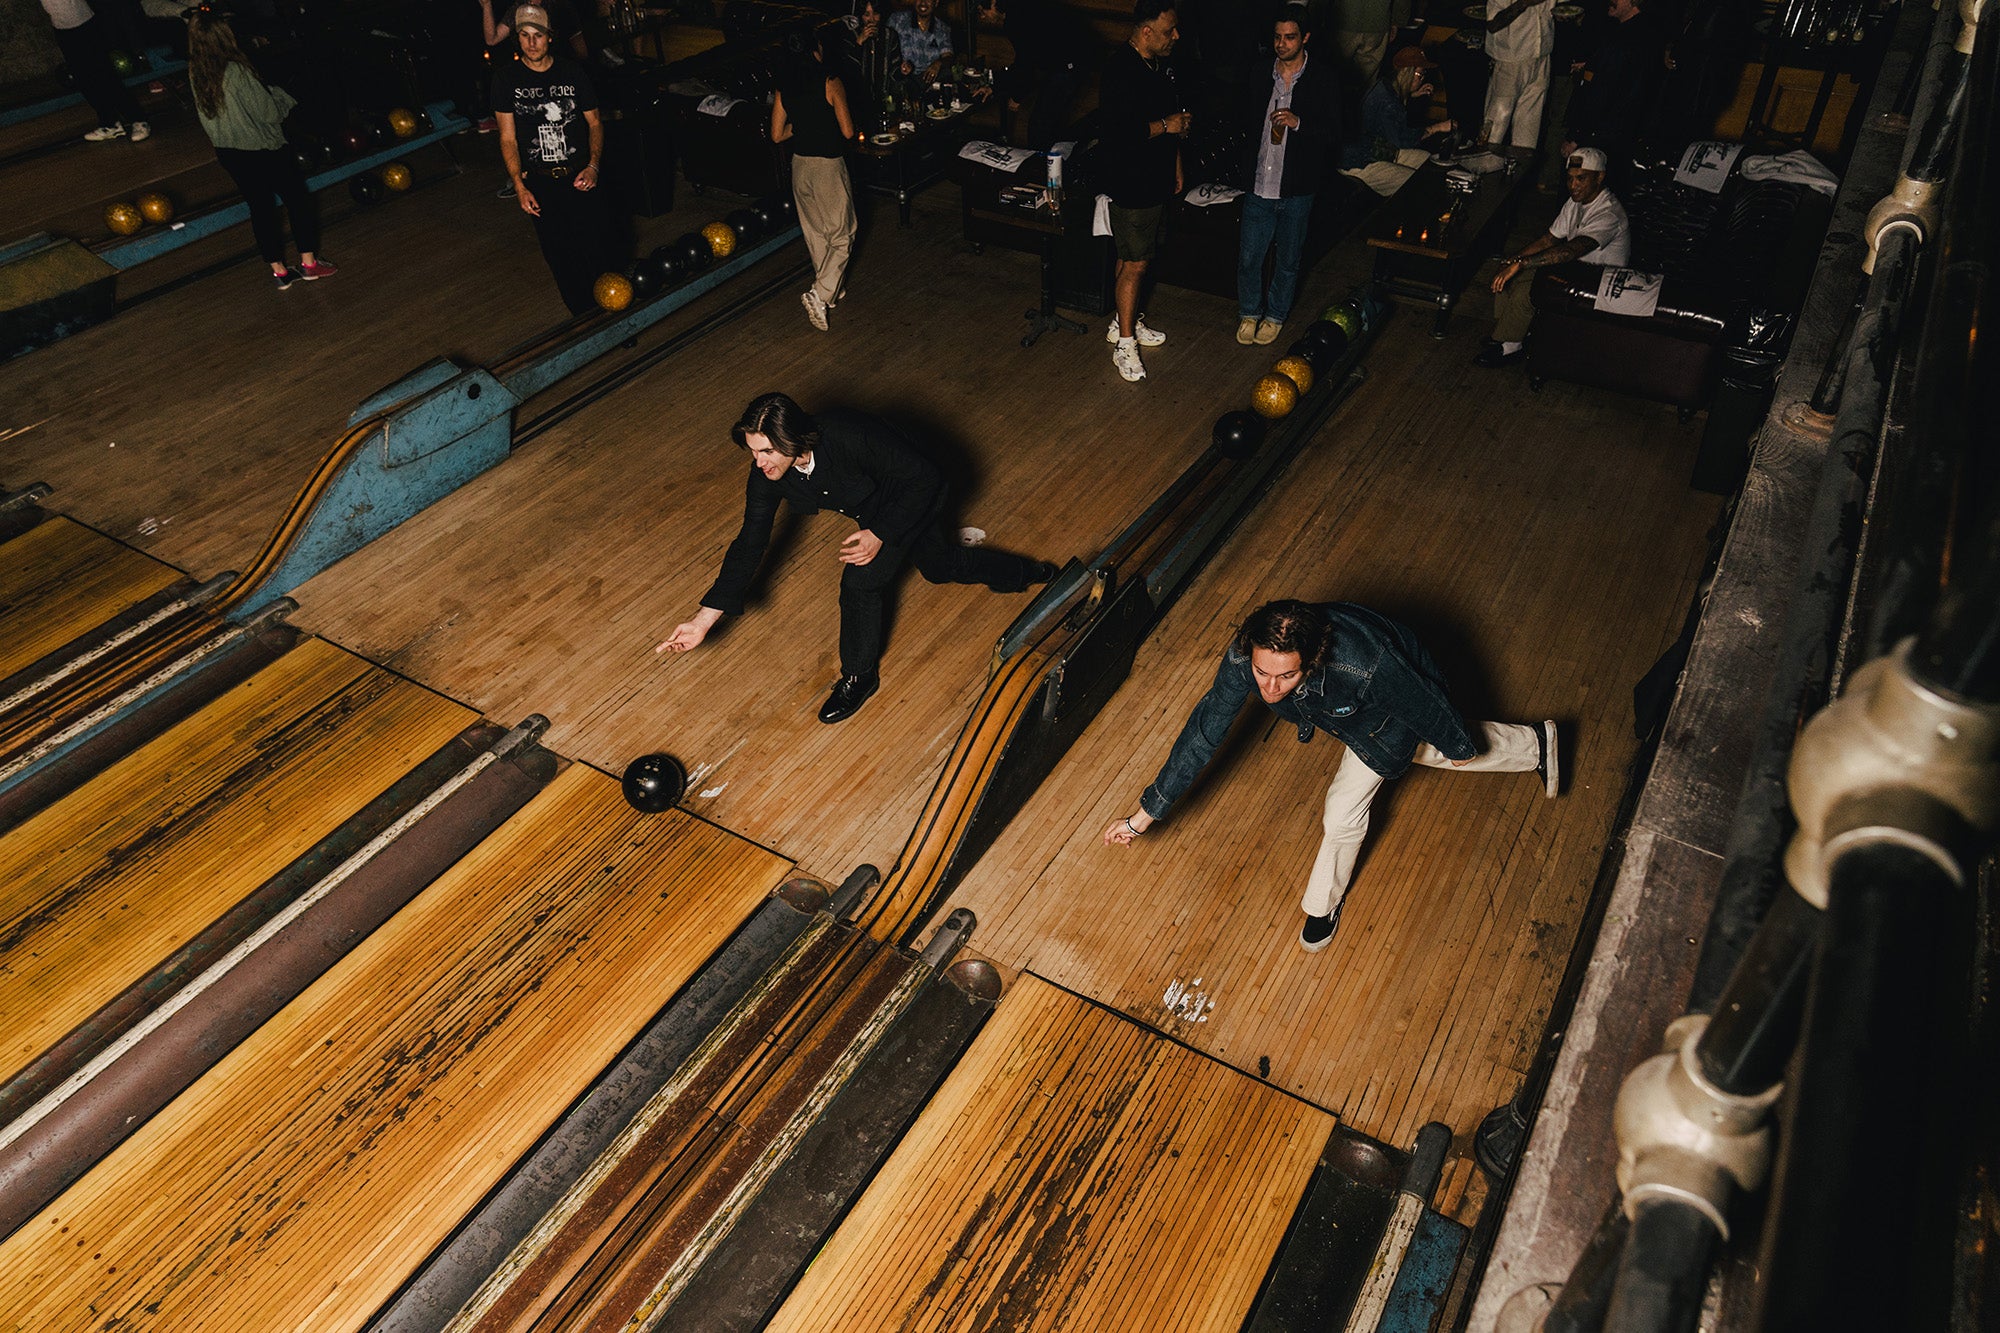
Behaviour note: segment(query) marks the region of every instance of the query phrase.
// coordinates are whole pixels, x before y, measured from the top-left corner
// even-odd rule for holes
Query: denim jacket
[[[1452,760],[1472,759],[1477,751],[1463,718],[1450,703],[1440,670],[1408,627],[1353,603],[1322,604],[1334,632],[1327,662],[1307,673],[1296,688],[1271,708],[1297,726],[1300,743],[1309,742],[1316,727],[1339,738],[1355,756],[1385,778],[1397,777],[1408,767],[1419,743],[1427,741]],[[1142,809],[1158,820],[1187,792],[1226,737],[1245,700],[1258,694],[1249,659],[1231,641],[1210,688],[1196,706],[1153,784],[1141,796]]]

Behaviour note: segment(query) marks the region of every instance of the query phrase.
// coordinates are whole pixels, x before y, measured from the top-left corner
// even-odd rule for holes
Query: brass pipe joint
[[[1940,183],[1920,181],[1903,174],[1889,192],[1873,207],[1864,223],[1863,231],[1868,243],[1868,249],[1862,264],[1863,273],[1872,276],[1882,247],[1890,235],[1898,231],[1908,231],[1919,246],[1938,226]]]
[[[1961,883],[1966,874],[1960,853],[1970,832],[1990,832],[2000,820],[2000,710],[1963,703],[1921,685],[1907,669],[1913,641],[1906,639],[1890,654],[1862,666],[1847,692],[1810,721],[1794,746],[1787,782],[1798,828],[1784,854],[1786,877],[1795,891],[1822,911],[1827,907],[1830,866],[1841,854],[1864,842],[1893,842],[1928,856]]]
[[[1735,1191],[1751,1192],[1762,1184],[1771,1162],[1773,1132],[1766,1121],[1784,1086],[1778,1083],[1751,1097],[1726,1093],[1701,1075],[1694,1048],[1709,1020],[1707,1015],[1685,1015],[1668,1027],[1663,1053],[1645,1061],[1624,1078],[1614,1109],[1614,1131],[1619,1150],[1617,1176],[1627,1217],[1635,1218],[1642,1203],[1668,1201],[1695,1208],[1708,1218],[1725,1242],[1730,1234],[1726,1211]]]
[[[1954,43],[1954,49],[1968,58],[1972,55],[1984,0],[1959,0],[1958,9],[1961,20],[1961,27]]]

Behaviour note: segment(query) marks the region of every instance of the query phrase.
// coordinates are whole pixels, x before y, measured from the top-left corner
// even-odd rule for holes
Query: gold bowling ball
[[[137,208],[145,221],[157,224],[163,224],[171,221],[175,212],[174,204],[167,195],[156,192],[148,192],[140,195],[137,200]]]
[[[120,202],[110,205],[105,211],[105,223],[114,234],[126,236],[136,234],[144,226],[144,219],[139,209],[129,202]]]
[[[1311,390],[1314,379],[1312,367],[1302,356],[1286,356],[1274,364],[1273,371],[1292,380],[1301,396]]]
[[[398,162],[385,165],[379,172],[383,183],[390,191],[403,192],[411,188],[413,178],[410,170],[405,164]]]
[[[386,119],[389,129],[398,138],[409,138],[417,131],[419,123],[417,118],[409,109],[399,107],[391,110],[387,115]]]
[[[605,273],[596,280],[593,291],[597,304],[606,311],[622,311],[630,306],[635,295],[630,280],[621,274]]]
[[[734,251],[737,242],[736,233],[729,225],[723,222],[713,222],[703,228],[700,234],[717,260],[728,258]]]
[[[1283,374],[1271,373],[1261,377],[1253,388],[1252,407],[1263,418],[1275,420],[1288,415],[1296,405],[1299,395],[1297,384]]]

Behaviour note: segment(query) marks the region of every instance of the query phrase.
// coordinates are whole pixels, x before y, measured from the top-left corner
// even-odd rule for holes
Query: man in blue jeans
[[[1238,342],[1245,345],[1274,343],[1289,315],[1298,286],[1300,261],[1313,204],[1331,151],[1340,141],[1337,70],[1308,62],[1310,20],[1303,4],[1283,8],[1273,23],[1274,65],[1269,83],[1252,83],[1253,100],[1243,108],[1254,148],[1249,160],[1240,228],[1238,288],[1239,308]],[[1274,253],[1268,290],[1263,277],[1267,253]]]
[[[1368,827],[1371,802],[1384,781],[1401,775],[1411,764],[1473,771],[1538,773],[1549,798],[1560,789],[1555,725],[1481,722],[1470,727],[1449,700],[1440,670],[1409,627],[1355,604],[1282,600],[1265,604],[1249,615],[1225,652],[1212,686],[1196,706],[1153,784],[1145,790],[1135,813],[1115,819],[1101,832],[1106,845],[1127,845],[1165,815],[1188,790],[1225,739],[1253,690],[1275,713],[1296,725],[1302,744],[1323,729],[1347,746],[1325,797],[1322,841],[1303,898],[1302,949],[1316,953],[1330,944]]]

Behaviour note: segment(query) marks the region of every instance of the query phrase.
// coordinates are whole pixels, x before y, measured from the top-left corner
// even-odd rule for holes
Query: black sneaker
[[[300,280],[300,274],[288,267],[282,271],[274,271],[271,276],[277,289],[281,291],[288,290],[296,281]]]
[[[1505,351],[1504,344],[1493,342],[1481,350],[1472,360],[1475,365],[1488,368],[1503,368],[1517,363],[1525,359],[1525,346],[1518,347],[1512,352]]]
[[[818,719],[823,723],[837,723],[853,715],[879,688],[879,675],[872,673],[867,675],[842,675],[819,712]]]
[[[1030,562],[1027,578],[1027,586],[1032,587],[1049,583],[1059,574],[1061,568],[1053,562],[1043,560]]]
[[[1337,928],[1342,904],[1336,904],[1332,912],[1324,916],[1307,916],[1299,937],[1300,946],[1308,953],[1315,953],[1324,950],[1330,943]]]
[[[1559,794],[1560,784],[1560,772],[1557,727],[1553,719],[1543,721],[1539,727],[1540,754],[1536,770],[1543,780],[1545,796],[1553,798]]]

